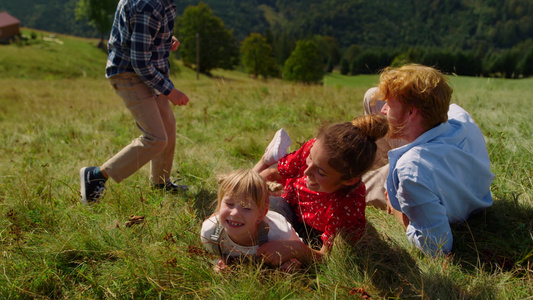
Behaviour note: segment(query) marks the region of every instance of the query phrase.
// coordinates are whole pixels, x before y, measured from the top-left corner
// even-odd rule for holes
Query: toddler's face
[[[253,241],[257,240],[258,230],[257,230],[259,222],[263,219],[267,212],[267,208],[261,209],[257,205],[252,199],[248,199],[243,195],[230,195],[226,194],[222,199],[219,211],[219,218],[222,225],[231,239],[237,244],[245,246],[250,246],[254,244]]]
[[[310,151],[310,154],[306,160],[307,168],[304,173],[307,180],[307,186],[310,190],[318,192],[332,193],[337,191],[341,188],[345,186],[346,181],[341,179],[342,174],[332,168],[329,164],[329,157],[320,139],[317,139]]]

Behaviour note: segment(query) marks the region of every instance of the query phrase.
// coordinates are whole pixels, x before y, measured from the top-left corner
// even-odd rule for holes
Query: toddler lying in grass
[[[301,241],[296,232],[283,216],[273,211],[268,211],[269,201],[269,192],[265,181],[259,174],[251,170],[237,170],[220,179],[216,210],[214,214],[203,222],[201,233],[202,242],[209,252],[220,257],[215,268],[217,271],[224,268],[237,258],[255,258],[258,247],[269,241]],[[291,271],[300,266],[299,260],[290,260],[281,266],[281,270]]]

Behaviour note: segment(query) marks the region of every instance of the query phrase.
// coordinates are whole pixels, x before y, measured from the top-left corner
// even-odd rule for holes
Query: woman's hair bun
[[[361,134],[374,141],[385,136],[389,132],[390,126],[387,117],[383,115],[379,114],[368,114],[370,115],[365,115],[354,118],[351,123],[356,127],[359,128]]]

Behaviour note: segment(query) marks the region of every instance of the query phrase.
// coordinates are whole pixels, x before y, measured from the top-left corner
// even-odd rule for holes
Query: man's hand
[[[188,101],[189,103],[189,98],[182,92],[174,88],[169,95],[166,96],[170,102],[171,102],[175,105],[181,106],[183,105],[187,105]]]
[[[389,199],[387,191],[385,191],[385,196],[387,203],[387,213],[396,217],[404,227],[406,230],[410,222],[409,218],[403,213],[402,212],[395,209],[394,208],[391,204]]]
[[[387,213],[390,214],[388,215],[393,214],[393,209],[388,196],[388,192],[386,190],[384,193],[387,205]]]
[[[172,40],[171,51],[173,52],[177,50],[180,44],[179,40],[175,37],[173,35]]]

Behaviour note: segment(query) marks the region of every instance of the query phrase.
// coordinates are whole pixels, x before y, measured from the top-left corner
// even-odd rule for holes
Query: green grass
[[[78,171],[81,166],[101,164],[139,134],[128,112],[103,76],[105,57],[95,46],[97,41],[60,36],[64,45],[0,46],[0,67],[11,72],[0,72],[0,171],[0,299],[35,298],[74,299],[128,298],[305,299],[362,298],[363,290],[374,299],[527,299],[533,296],[533,271],[532,126],[529,117],[533,112],[529,104],[533,90],[533,79],[513,80],[455,77],[450,78],[455,90],[453,100],[472,113],[484,133],[496,178],[492,187],[495,204],[483,213],[472,218],[465,224],[454,226],[454,253],[450,257],[433,259],[422,255],[410,246],[399,224],[384,211],[367,208],[368,232],[357,245],[337,244],[326,262],[311,267],[308,271],[289,275],[252,264],[239,266],[231,274],[217,274],[212,271],[212,257],[204,252],[199,237],[200,224],[211,212],[216,193],[216,175],[233,169],[253,166],[277,129],[284,127],[294,141],[291,151],[315,135],[319,125],[348,120],[363,113],[362,98],[366,89],[378,83],[378,76],[350,76],[328,75],[323,86],[290,85],[277,80],[259,81],[237,72],[215,71],[213,79],[202,76],[197,81],[195,72],[175,64],[174,83],[192,99],[187,107],[175,107],[178,137],[173,175],[194,188],[191,193],[176,196],[151,190],[148,185],[148,167],[144,168],[120,184],[110,182],[102,203],[88,207],[80,205]],[[86,75],[71,72],[63,58],[82,63],[84,55],[98,57],[93,61],[87,58]],[[129,227],[125,225],[131,215],[145,216],[146,222]],[[46,65],[49,71],[34,69],[35,64]],[[20,66],[16,72],[10,65],[16,63]]]
[[[22,29],[21,32],[25,40],[19,40],[11,46],[1,46],[0,57],[0,78],[49,79],[82,78],[94,78],[104,76],[104,71],[102,65],[104,66],[107,58],[105,51],[96,47],[98,43],[98,39],[85,39],[62,35],[49,33],[36,30]]]

